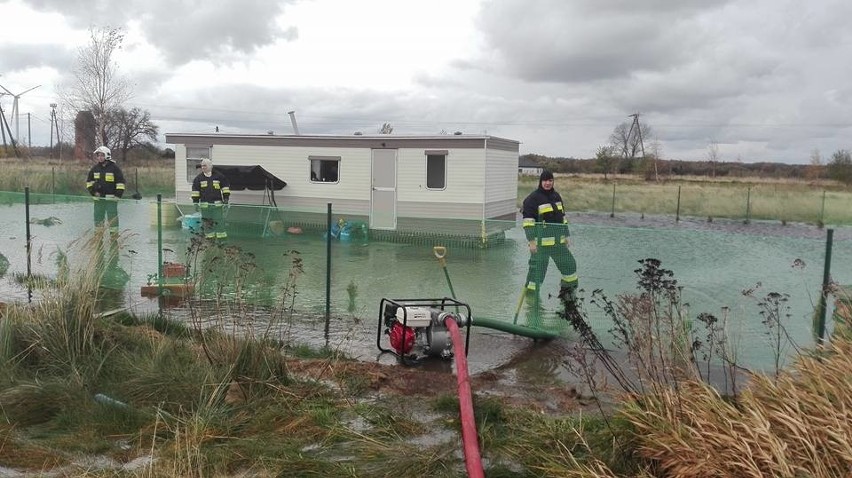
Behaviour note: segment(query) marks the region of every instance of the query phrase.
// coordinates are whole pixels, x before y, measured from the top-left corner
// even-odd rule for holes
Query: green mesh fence
[[[662,215],[677,218],[693,217],[706,219],[723,218],[746,221],[755,220],[768,220],[814,224],[852,225],[852,192],[848,187],[836,186],[832,188],[818,189],[804,183],[714,182],[704,180],[647,182],[624,181],[600,182],[577,177],[563,177],[557,178],[555,190],[567,192],[567,207],[573,211],[598,211],[617,215],[630,214]],[[522,178],[519,183],[518,197],[523,198],[537,186],[537,181]]]
[[[369,230],[369,218],[338,214],[332,209],[330,296],[332,327],[345,322],[365,348],[373,347],[381,298],[426,298],[451,296],[470,305],[474,318],[489,323],[510,324],[573,339],[574,335],[560,315],[559,293],[574,278],[566,265],[569,251],[576,264],[576,297],[590,325],[605,339],[613,327],[612,310],[606,306],[628,307],[631,297],[641,294],[643,260],[654,257],[676,282],[677,311],[691,327],[702,312],[718,316],[735,343],[742,363],[763,366],[768,359],[766,314],[775,314],[798,345],[812,345],[812,313],[821,288],[826,231],[813,227],[760,222],[687,220],[610,217],[606,214],[570,214],[570,243],[550,245],[545,258],[532,254],[523,230],[516,221],[473,221],[448,218],[416,222],[400,231]],[[31,194],[29,229],[33,235],[29,265],[26,252],[26,219],[22,193],[0,193],[0,273],[0,293],[4,302],[30,300],[26,273],[49,280],[60,274],[61,264],[82,265],[92,263],[90,254],[102,254],[106,289],[102,310],[126,305],[139,314],[159,310],[158,296],[161,280],[176,314],[197,302],[216,302],[236,318],[249,313],[260,322],[277,308],[291,304],[298,315],[322,322],[326,305],[327,231],[325,209],[233,205],[221,211],[227,239],[207,239],[201,211],[167,199],[161,203],[158,228],[157,202],[147,199],[118,201],[119,237],[102,234],[98,248],[81,248],[95,237],[93,202],[90,197]],[[839,284],[852,284],[852,229],[837,228],[835,238],[831,277]],[[38,285],[32,292],[34,301],[39,299]]]

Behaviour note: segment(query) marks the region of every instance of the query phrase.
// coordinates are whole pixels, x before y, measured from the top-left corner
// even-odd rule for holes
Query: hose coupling
[[[447,319],[454,320],[459,327],[463,327],[468,325],[468,317],[464,314],[460,312],[454,312],[456,313],[448,312],[441,312],[438,316],[438,322],[443,325]]]

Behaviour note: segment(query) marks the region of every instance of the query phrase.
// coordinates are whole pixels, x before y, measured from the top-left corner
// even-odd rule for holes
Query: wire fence
[[[377,231],[369,228],[369,218],[336,215],[334,204],[316,209],[233,205],[221,211],[226,236],[208,238],[204,213],[170,200],[120,200],[118,206],[120,238],[104,284],[115,291],[101,308],[127,307],[139,314],[181,310],[196,301],[232,301],[234,315],[250,308],[258,317],[287,298],[299,314],[333,327],[340,318],[360,318],[366,340],[372,340],[382,298],[455,297],[471,306],[472,316],[572,336],[559,314],[565,284],[577,285],[575,293],[592,327],[604,335],[613,327],[605,299],[624,308],[630,302],[622,299],[640,294],[644,260],[655,259],[677,284],[680,312],[690,324],[703,312],[721,318],[738,345],[743,362],[759,367],[766,365],[767,314],[774,314],[800,347],[814,344],[816,316],[827,276],[831,284],[852,285],[852,228],[831,229],[833,250],[828,253],[828,230],[806,225],[780,225],[761,222],[680,220],[651,221],[636,216],[611,218],[606,214],[573,214],[567,241],[545,246],[546,230],[535,233],[539,254],[531,254],[529,241],[517,221],[488,221],[487,225],[445,217],[420,231]],[[26,277],[55,278],[62,260],[83,264],[86,258],[74,252],[72,245],[95,235],[92,199],[88,197],[34,194],[10,192],[0,194],[0,272],[0,302],[25,302],[39,299],[38,284]],[[831,296],[826,303],[826,336],[832,332],[835,299]],[[570,253],[577,270],[568,265]]]
[[[795,222],[823,226],[852,225],[852,193],[845,187],[826,188],[820,189],[807,184],[761,183],[750,184],[701,181],[691,182],[647,182],[643,183],[597,182],[586,181],[581,178],[558,178],[557,189],[563,192],[569,210],[583,212],[597,211],[608,213],[612,216],[624,214],[667,216],[677,221],[687,218],[701,218],[706,220],[729,219],[747,222],[754,220],[766,220],[787,223]],[[519,197],[523,197],[537,185],[528,181],[519,186]]]

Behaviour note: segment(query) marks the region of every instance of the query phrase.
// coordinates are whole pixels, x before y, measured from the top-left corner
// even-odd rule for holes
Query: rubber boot
[[[541,328],[542,324],[543,307],[541,303],[541,298],[537,291],[528,289],[525,293],[526,294],[525,301],[526,307],[527,325],[532,328]]]
[[[574,284],[564,285],[561,286],[558,297],[560,298],[565,305],[567,311],[577,311],[577,299],[576,295],[577,285],[575,282]]]

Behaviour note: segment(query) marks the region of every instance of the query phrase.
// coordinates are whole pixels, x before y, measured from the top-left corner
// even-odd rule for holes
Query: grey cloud
[[[287,135],[291,129],[286,112],[294,108],[302,133],[333,134],[351,134],[356,131],[375,133],[384,121],[392,122],[397,134],[436,134],[443,129],[449,131],[479,132],[483,129],[494,129],[496,125],[488,122],[493,115],[512,119],[512,114],[503,114],[504,110],[515,106],[498,104],[485,111],[483,99],[459,92],[438,102],[424,95],[405,92],[385,92],[339,88],[331,91],[314,88],[264,88],[247,85],[233,85],[228,87],[198,88],[188,93],[173,97],[160,97],[150,109],[155,120],[165,122],[185,121],[207,128],[211,125],[220,125],[220,131],[258,133],[270,130]]]
[[[721,105],[723,101],[759,95],[772,88],[772,81],[767,81],[766,77],[777,72],[778,61],[772,58],[748,58],[747,62],[732,55],[726,58],[715,58],[708,61],[697,61],[682,65],[674,69],[637,76],[630,79],[614,83],[612,99],[615,104],[624,109],[640,110],[649,113],[671,113],[699,108],[713,108]],[[773,81],[781,81],[781,76]]]
[[[0,45],[0,71],[4,71],[8,72],[37,67],[50,67],[61,71],[69,68],[75,58],[76,52],[59,45],[22,44],[20,45]]]
[[[147,40],[161,50],[170,63],[178,65],[194,60],[232,61],[241,59],[263,46],[282,40],[286,41],[294,39],[298,32],[293,28],[281,29],[275,21],[285,5],[293,0],[268,1],[264,0],[244,0],[237,2],[204,2],[164,0],[126,0],[119,5],[112,5],[100,0],[22,0],[35,8],[44,11],[54,11],[64,14],[71,25],[82,29],[93,25],[119,27],[126,26],[129,21],[137,21]]]
[[[453,66],[461,73],[482,72],[494,76],[504,75],[518,79],[514,94],[531,100],[536,92],[553,102],[568,100],[561,117],[577,119],[584,131],[599,131],[580,139],[588,155],[590,141],[605,143],[601,130],[610,130],[631,112],[642,111],[644,120],[654,126],[665,150],[677,155],[704,150],[711,140],[754,155],[746,160],[777,160],[802,161],[815,142],[842,144],[849,129],[850,89],[842,82],[852,71],[846,59],[851,32],[836,19],[852,17],[852,4],[835,0],[820,0],[812,4],[770,2],[765,0],[749,2],[683,2],[659,0],[632,3],[626,0],[582,1],[566,2],[495,1],[484,5],[479,21],[488,55],[458,60]],[[547,108],[546,101],[534,104],[537,114],[559,116],[558,108]],[[530,122],[529,137],[543,137]],[[598,126],[609,113],[611,124],[608,128]],[[438,80],[426,79],[421,84],[438,84]],[[580,96],[586,103],[570,102]]]
[[[698,12],[724,5],[729,0],[645,0],[638,2],[631,0],[576,0],[571,2],[582,12],[598,11],[618,13],[628,11],[635,13],[640,13],[667,16],[674,14],[680,15]],[[558,0],[553,3],[559,4]]]
[[[176,12],[170,1],[162,1],[155,5],[151,17],[158,19],[143,22],[143,28],[149,41],[159,47],[173,63],[180,64],[196,59],[205,59],[216,60],[221,54],[234,54],[235,58],[251,53],[257,48],[273,43],[278,40],[292,40],[298,35],[295,28],[281,29],[277,26],[276,18],[281,12],[284,3],[279,2],[275,3],[262,0],[244,0],[240,2],[209,2],[194,8],[186,8],[180,12]]]
[[[117,27],[125,24],[127,20],[139,14],[140,10],[139,6],[145,6],[140,0],[129,0],[122,3],[120,7],[101,0],[21,0],[26,4],[39,11],[54,12],[62,14],[71,26],[77,28],[86,28],[92,25],[112,26]]]
[[[672,1],[630,2],[618,0],[566,2],[555,0],[535,2],[513,0],[490,2],[484,5],[479,21],[480,28],[485,36],[487,47],[495,49],[505,63],[503,67],[508,73],[533,82],[572,82],[627,77],[634,71],[648,70],[652,71],[665,70],[689,59],[688,52],[702,43],[702,34],[694,26],[696,14],[717,7],[725,2]]]

